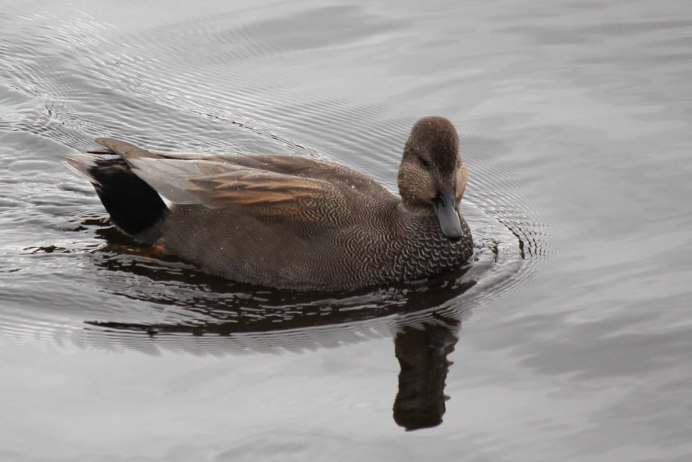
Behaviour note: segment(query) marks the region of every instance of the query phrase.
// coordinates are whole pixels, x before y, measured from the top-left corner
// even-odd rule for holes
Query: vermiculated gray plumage
[[[118,227],[144,242],[161,241],[167,251],[196,264],[208,271],[238,281],[280,288],[323,290],[340,290],[421,278],[442,273],[462,266],[472,254],[473,244],[469,228],[457,211],[460,239],[451,239],[443,233],[432,205],[442,190],[456,199],[455,212],[466,182],[466,170],[458,155],[458,138],[451,124],[443,118],[427,118],[417,122],[407,145],[417,147],[409,153],[405,151],[399,175],[399,185],[404,201],[366,175],[341,165],[296,157],[268,155],[256,156],[228,156],[150,151],[113,139],[96,140],[120,158],[95,160],[84,156],[68,156],[67,162],[74,170],[90,179],[102,199],[122,196],[131,202],[131,212],[118,201],[118,221],[104,201]],[[138,222],[146,222],[138,211],[144,203],[156,216],[150,218],[153,229],[129,233],[139,226],[122,221],[129,217]],[[161,209],[151,196],[152,191],[173,202],[173,207]],[[126,191],[120,189],[108,172],[125,184],[139,186]]]

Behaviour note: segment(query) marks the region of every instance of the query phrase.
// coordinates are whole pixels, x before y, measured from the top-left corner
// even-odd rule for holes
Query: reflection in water
[[[395,355],[400,365],[398,388],[393,407],[393,416],[395,423],[409,431],[438,426],[442,423],[447,398],[444,394],[445,382],[451,362],[446,357],[454,351],[458,338],[461,320],[435,312],[417,313],[416,322],[411,324],[410,316],[403,315],[401,325],[396,321],[389,327],[394,333]],[[299,317],[284,323],[277,323],[271,319],[255,321],[254,328],[266,330],[251,332],[249,323],[226,323],[201,325],[149,325],[106,322],[91,322],[96,326],[129,334],[130,346],[134,348],[137,344],[132,334],[145,333],[152,339],[174,332],[178,340],[183,340],[180,334],[185,332],[199,337],[210,333],[231,337],[248,334],[261,343],[262,338],[281,345],[290,350],[295,342],[295,338],[301,334],[301,325],[305,329],[313,317]],[[344,323],[355,319],[338,316],[318,318],[325,322]],[[328,332],[337,336],[347,326],[330,325]],[[330,345],[323,339],[323,343],[311,347],[339,346],[340,342],[334,342]],[[252,342],[240,341],[245,346]],[[174,347],[186,344],[182,341]]]
[[[446,356],[454,350],[460,325],[459,298],[477,283],[466,269],[441,278],[406,284],[339,293],[315,293],[280,291],[235,284],[225,279],[207,275],[189,266],[175,266],[178,262],[145,257],[147,250],[114,235],[108,237],[109,244],[94,254],[96,263],[109,272],[120,275],[129,273],[137,277],[126,282],[136,287],[136,278],[146,278],[146,288],[122,292],[113,284],[108,289],[127,298],[156,303],[164,308],[182,309],[178,316],[162,322],[142,321],[86,320],[86,329],[97,343],[117,342],[120,346],[139,349],[145,339],[159,347],[192,350],[196,353],[234,351],[239,347],[245,351],[277,351],[339,347],[345,342],[366,340],[375,336],[390,335],[394,337],[395,355],[400,365],[398,389],[394,403],[394,421],[408,431],[440,425],[445,409],[444,386],[450,364]],[[156,284],[171,284],[178,289],[170,298]],[[130,317],[125,305],[119,316]],[[104,230],[108,235],[113,229],[109,227]],[[100,258],[115,254],[117,258]]]
[[[442,423],[442,418],[445,412],[445,402],[448,397],[444,395],[445,380],[451,363],[446,357],[454,350],[457,341],[460,324],[459,320],[437,316],[433,312],[432,317],[440,321],[436,323],[426,323],[421,326],[406,326],[395,336],[395,353],[401,368],[399,376],[398,389],[393,408],[393,416],[396,423],[408,430],[413,430],[437,426]]]

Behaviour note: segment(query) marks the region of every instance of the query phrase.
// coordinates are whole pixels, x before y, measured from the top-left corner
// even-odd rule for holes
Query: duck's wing
[[[347,204],[342,189],[328,180],[280,172],[261,168],[262,164],[249,161],[251,156],[232,157],[178,153],[151,152],[121,141],[109,139],[98,139],[97,141],[125,160],[133,173],[146,182],[162,196],[174,203],[185,204],[195,203],[213,209],[242,208],[242,213],[250,214],[260,218],[281,218],[324,223],[337,223],[339,215],[334,212]]]
[[[375,193],[390,193],[385,188],[371,177],[349,167],[323,160],[318,160],[294,156],[267,154],[244,155],[240,154],[228,155],[216,153],[185,152],[177,151],[145,150],[119,140],[105,138],[101,138],[96,141],[103,145],[105,149],[91,150],[86,152],[102,154],[117,154],[127,158],[133,155],[139,157],[151,157],[175,160],[198,161],[201,169],[214,163],[231,164],[271,172],[326,181],[338,186],[352,189],[354,194],[362,194],[366,196],[370,196]]]
[[[227,156],[211,153],[207,154],[180,152],[150,151],[157,155],[171,159],[194,160],[201,160],[228,163],[249,168],[280,174],[295,176],[307,179],[312,179],[326,181],[340,188],[352,191],[348,194],[370,197],[374,194],[388,193],[386,189],[372,178],[354,169],[328,161],[312,159],[294,156],[276,155],[237,155]]]

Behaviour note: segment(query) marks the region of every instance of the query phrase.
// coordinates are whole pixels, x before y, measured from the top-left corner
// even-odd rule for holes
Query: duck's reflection
[[[398,388],[393,406],[393,416],[395,423],[409,431],[438,426],[442,423],[446,409],[445,402],[449,397],[444,394],[447,375],[452,363],[447,356],[454,351],[462,321],[451,317],[445,317],[434,312],[414,324],[392,327],[394,334],[394,354],[400,365],[398,380]],[[130,332],[140,331],[154,337],[162,334],[187,332],[196,335],[201,335],[197,327],[174,325],[143,325],[123,323],[91,323],[102,327]],[[214,329],[217,334],[233,336],[232,329],[226,324],[219,329]],[[242,333],[244,325],[240,324],[237,331]],[[273,331],[274,339],[277,332]]]
[[[432,314],[432,322],[416,326],[405,326],[395,335],[395,354],[400,366],[398,389],[393,408],[393,416],[396,423],[407,430],[414,430],[441,425],[446,408],[444,403],[448,398],[444,393],[445,383],[449,368],[452,363],[448,360],[448,356],[455,348],[461,323],[457,319],[446,318]]]
[[[129,255],[106,248],[93,258],[106,272],[103,276],[107,291],[133,299],[152,303],[148,309],[130,312],[124,303],[122,312],[113,313],[113,317],[132,321],[86,320],[92,339],[102,339],[103,343],[118,342],[119,347],[138,348],[143,344],[132,335],[146,333],[158,347],[202,353],[209,351],[216,355],[239,347],[244,351],[292,351],[337,347],[345,341],[361,342],[373,337],[391,335],[394,339],[394,354],[400,365],[398,388],[393,408],[394,422],[409,431],[440,425],[445,411],[445,381],[451,364],[446,357],[454,350],[461,324],[458,310],[449,308],[451,300],[458,306],[461,295],[476,284],[463,269],[453,275],[415,284],[405,284],[341,294],[314,294],[267,290],[240,285],[184,267],[143,256],[139,253]],[[158,307],[171,316],[166,322],[132,319],[148,315]]]

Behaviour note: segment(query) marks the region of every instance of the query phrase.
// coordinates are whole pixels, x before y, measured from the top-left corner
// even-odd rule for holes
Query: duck
[[[161,151],[141,148],[127,142],[111,138],[95,139],[102,149],[70,154],[65,157],[65,165],[91,183],[116,228],[143,244],[152,246],[196,265],[204,271],[238,282],[279,289],[327,291],[340,291],[428,278],[466,266],[473,252],[473,241],[469,227],[459,209],[467,183],[467,167],[459,152],[459,137],[453,124],[446,118],[434,116],[421,118],[413,126],[404,147],[397,175],[398,196],[368,175],[338,163],[295,156],[267,154],[234,155]]]

